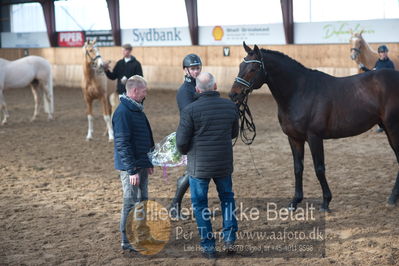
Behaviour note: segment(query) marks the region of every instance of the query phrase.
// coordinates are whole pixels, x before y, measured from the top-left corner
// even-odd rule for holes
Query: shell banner
[[[245,41],[250,44],[256,43],[259,44],[285,44],[285,38],[283,24],[268,24],[248,25],[244,25],[222,26],[221,25],[200,27],[199,30],[199,41],[200,45],[241,45],[243,41]]]

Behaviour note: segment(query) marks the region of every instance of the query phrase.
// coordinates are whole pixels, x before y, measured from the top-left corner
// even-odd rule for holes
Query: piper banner
[[[82,47],[84,44],[85,39],[84,34],[84,32],[78,31],[71,31],[67,32],[58,32],[58,45],[61,47]]]

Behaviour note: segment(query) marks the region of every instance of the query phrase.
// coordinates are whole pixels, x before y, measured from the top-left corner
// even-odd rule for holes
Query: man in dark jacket
[[[119,60],[116,64],[112,71],[109,70],[109,64],[104,64],[105,73],[108,78],[112,80],[117,79],[117,93],[120,95],[126,92],[125,87],[126,82],[131,76],[136,75],[143,76],[142,66],[138,60],[133,56],[131,54],[133,48],[130,44],[126,44],[122,46],[123,59]]]
[[[235,209],[235,202],[232,187],[233,158],[232,139],[238,136],[238,111],[234,103],[227,99],[221,98],[216,89],[216,84],[213,76],[209,73],[202,72],[196,79],[196,89],[199,94],[198,99],[184,108],[181,113],[179,126],[176,135],[177,148],[183,154],[187,154],[188,164],[187,171],[189,178],[191,198],[204,255],[209,258],[214,258],[216,254],[215,249],[215,238],[212,232],[212,225],[210,221],[210,213],[205,211],[208,207],[207,192],[211,178],[216,185],[220,200],[223,219],[223,228],[222,233],[226,248],[231,248],[236,240],[237,222],[235,214],[231,212]]]
[[[147,88],[146,81],[140,76],[136,75],[128,79],[126,86],[127,92],[120,97],[121,102],[113,115],[112,121],[115,139],[114,142],[114,163],[115,169],[119,170],[122,184],[123,194],[123,204],[120,225],[120,229],[122,236],[122,241],[121,245],[123,250],[136,251],[141,251],[145,249],[141,245],[152,244],[161,244],[158,240],[153,239],[150,234],[144,219],[135,223],[136,229],[133,242],[130,245],[126,232],[126,222],[130,211],[135,207],[135,211],[144,213],[145,207],[143,202],[148,200],[148,175],[153,174],[153,166],[148,157],[148,153],[154,145],[151,127],[147,118],[144,112],[142,103],[147,93]]]
[[[195,54],[190,54],[185,56],[183,60],[183,70],[185,74],[184,81],[178,90],[176,97],[176,101],[180,112],[189,104],[195,101],[196,97],[196,80],[197,76],[201,73],[202,67],[202,62],[199,56]],[[176,186],[176,191],[175,196],[169,208],[170,209],[170,213],[173,218],[179,217],[180,214],[182,198],[188,189],[189,185],[189,176],[185,172],[184,175],[178,178]]]
[[[379,58],[377,61],[373,70],[378,70],[386,68],[389,69],[395,69],[394,63],[389,59],[388,55],[388,51],[389,51],[386,45],[382,45],[378,47],[378,52]],[[369,69],[362,64],[359,64],[359,68],[363,70],[364,71],[370,71],[370,69]]]

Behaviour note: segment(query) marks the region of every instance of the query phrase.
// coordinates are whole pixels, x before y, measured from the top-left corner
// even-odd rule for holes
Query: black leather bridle
[[[263,61],[263,57],[261,57],[261,60],[246,60],[242,61],[246,64],[253,63],[259,64],[259,68],[256,73],[254,77],[250,82],[242,78],[238,77],[234,78],[236,82],[244,86],[244,88],[239,95],[241,96],[237,103],[237,107],[239,112],[240,124],[240,137],[243,142],[247,145],[251,145],[256,137],[256,128],[250,109],[248,105],[248,98],[250,94],[254,89],[255,82],[259,77],[259,75],[266,75],[267,73],[265,69]],[[235,140],[233,145],[235,144],[238,138],[238,136]]]
[[[86,54],[90,59],[91,60],[90,63],[91,68],[95,70],[97,72],[95,73],[101,74],[104,70],[102,66],[100,68],[96,69],[95,65],[97,60],[102,57],[99,53],[97,49],[95,47],[96,55],[95,57],[92,57],[90,53],[86,50]]]

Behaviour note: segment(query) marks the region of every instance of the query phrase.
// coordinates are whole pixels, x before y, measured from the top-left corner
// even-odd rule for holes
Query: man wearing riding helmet
[[[194,54],[189,54],[183,58],[183,68],[185,75],[184,81],[178,90],[176,97],[177,104],[180,112],[184,109],[184,107],[196,100],[196,79],[201,72],[202,68],[202,63],[201,59],[198,55]],[[178,217],[180,213],[181,206],[181,202],[184,195],[189,187],[189,177],[185,171],[184,175],[178,178],[175,196],[171,204],[170,209],[171,215],[174,217]]]
[[[378,52],[379,58],[377,61],[373,70],[378,70],[386,68],[389,69],[395,69],[395,67],[393,63],[388,57],[388,49],[386,45],[382,45],[378,47]],[[359,64],[360,69],[361,69],[364,71],[370,71],[370,69],[366,68],[363,64]]]

